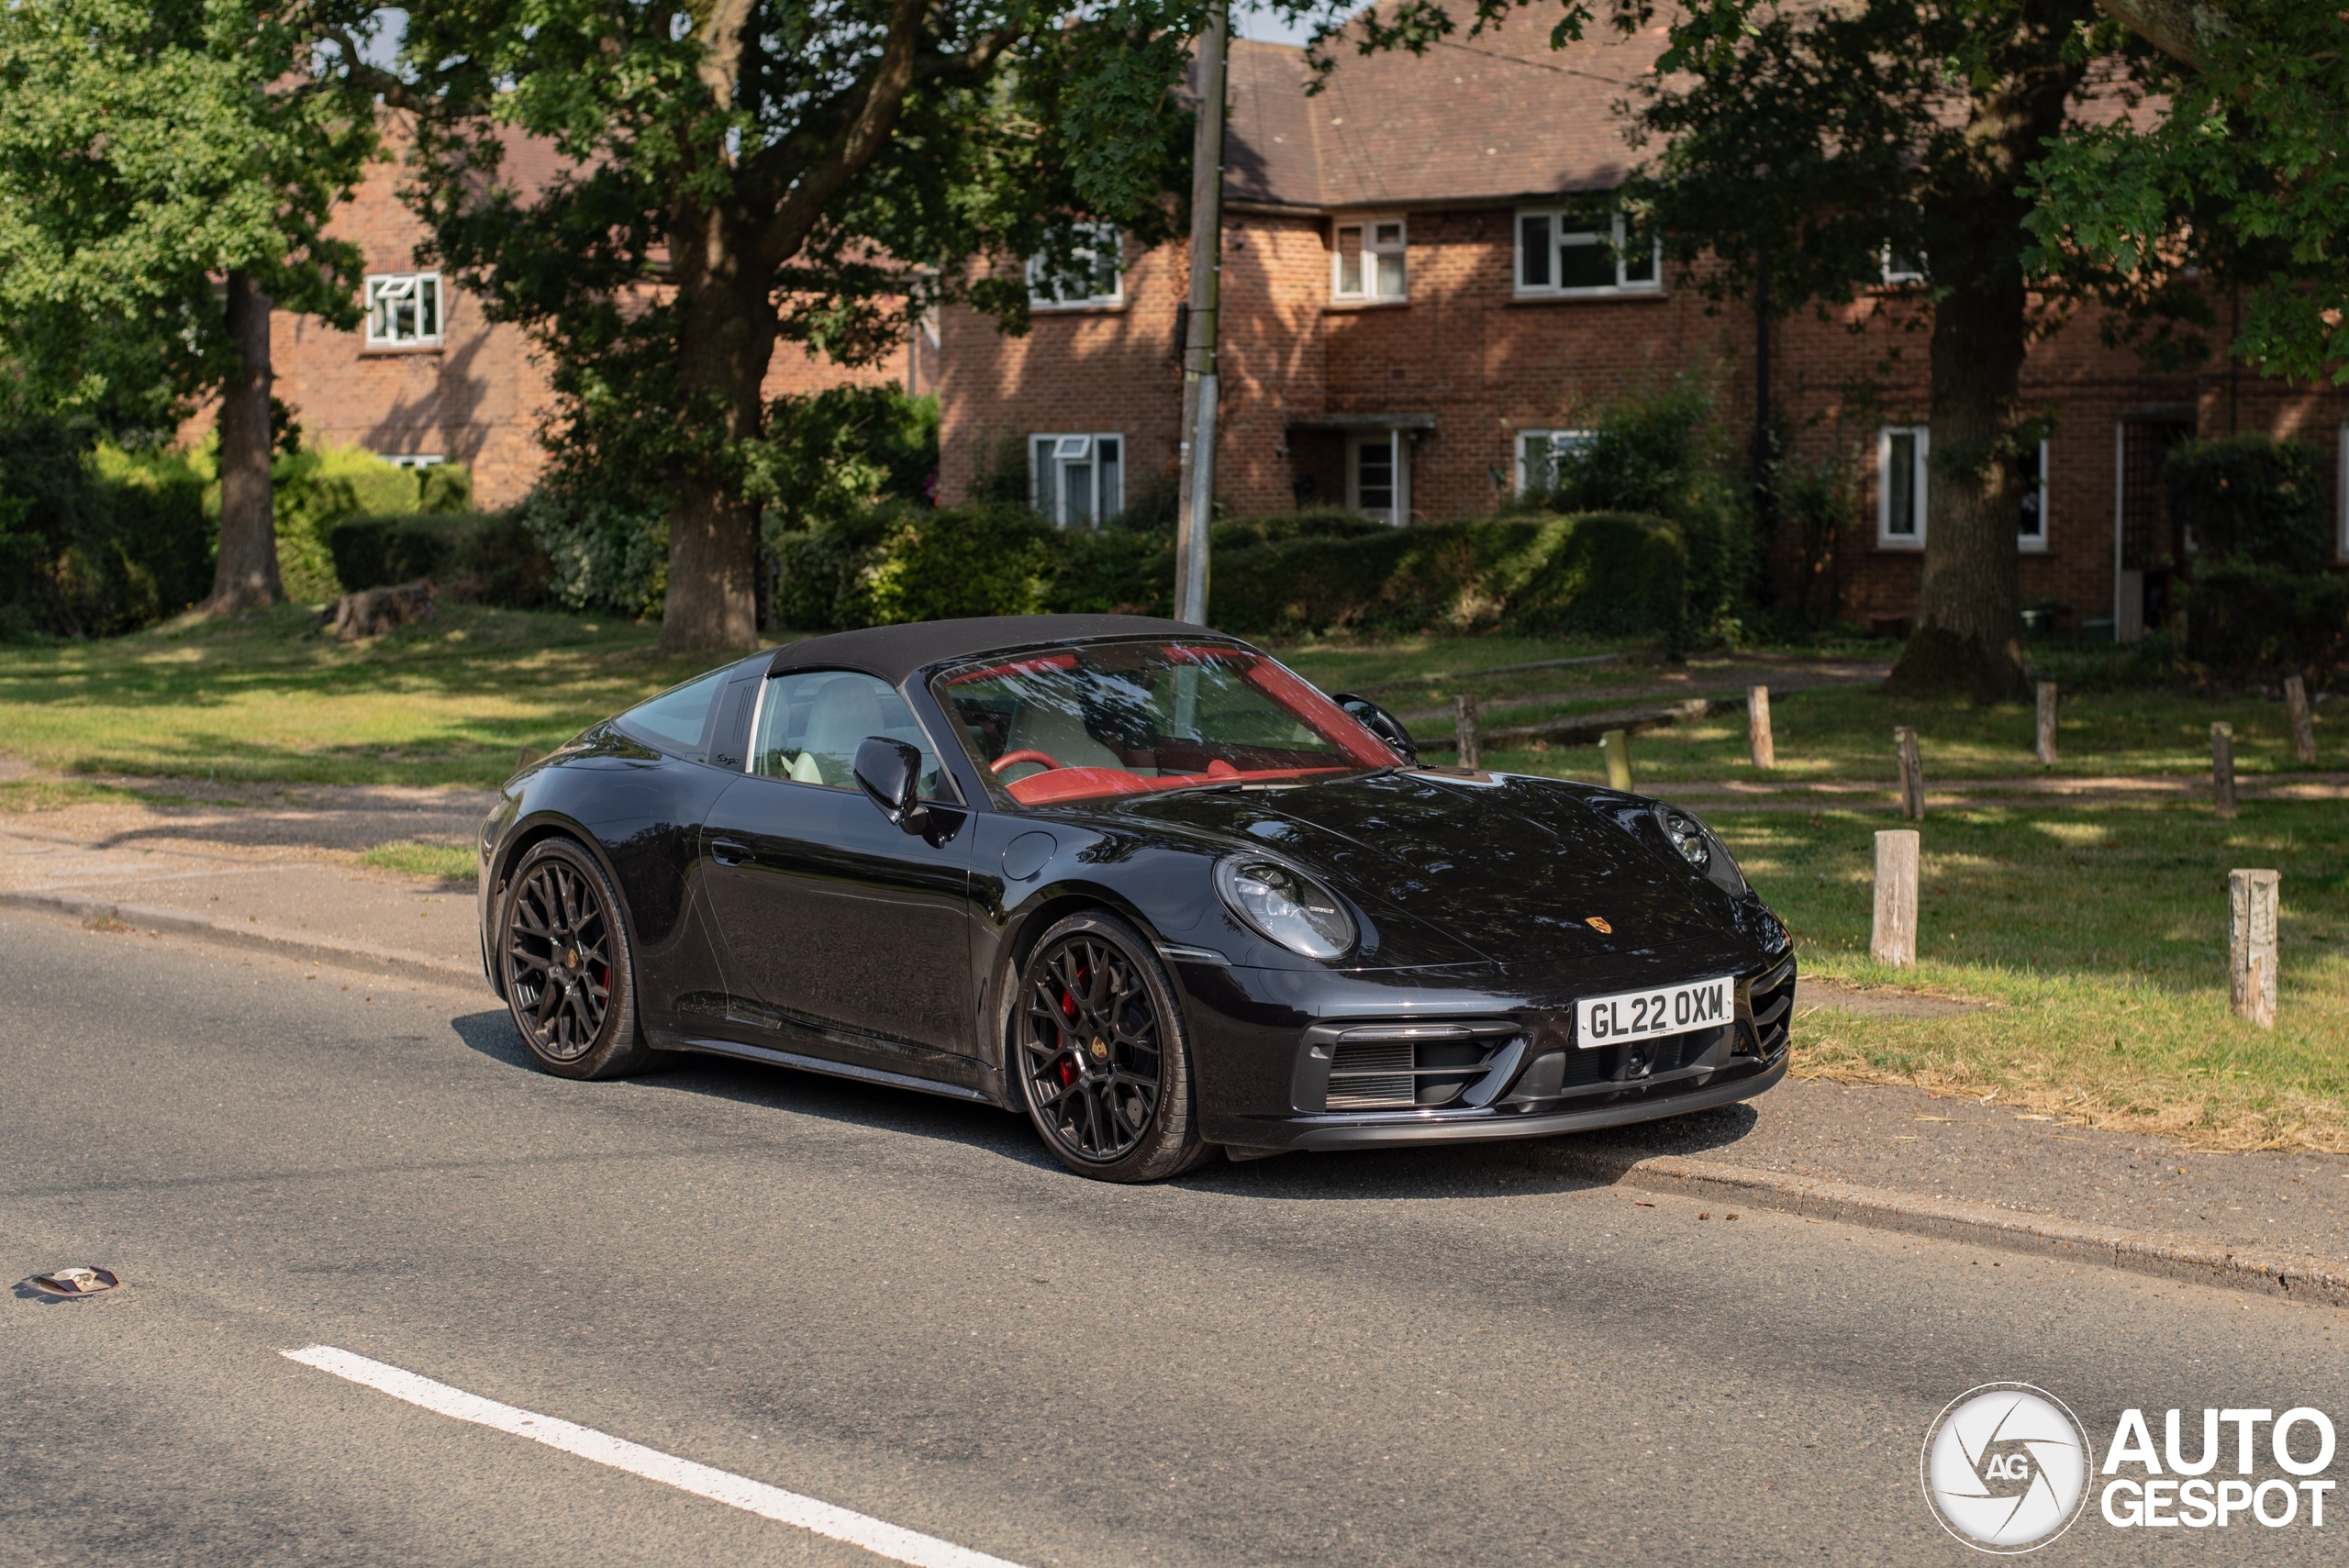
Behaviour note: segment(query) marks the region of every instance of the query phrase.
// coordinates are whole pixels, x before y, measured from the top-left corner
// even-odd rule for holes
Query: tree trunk
[[[1892,675],[1892,687],[1914,692],[1966,695],[1984,702],[2017,696],[2024,692],[2017,539],[2021,502],[2011,460],[2011,440],[2025,342],[2025,305],[2019,269],[2003,280],[1977,276],[1952,290],[1937,304],[1931,353],[1932,415],[1928,440],[1928,519],[1916,627]]]
[[[708,440],[680,483],[679,497],[670,517],[670,562],[660,644],[662,653],[696,653],[747,649],[757,645],[758,506],[741,495],[738,443],[757,439],[763,428],[762,385],[774,343],[774,314],[751,236],[727,214],[684,214],[671,228],[671,248],[678,276],[679,369],[687,417],[700,423]]]
[[[2055,0],[2029,1],[2009,47],[2009,70],[1973,95],[1966,135],[1973,153],[1968,186],[1927,198],[1930,263],[1938,291],[1932,343],[1926,536],[1915,628],[1892,674],[1887,689],[1998,701],[2029,695],[2022,662],[2018,541],[2021,495],[2015,464],[2020,377],[2032,331],[2031,304],[2021,263],[2028,202],[2016,193],[2046,139],[2058,134],[2083,66],[2064,60],[2063,37],[2085,8]]]
[[[276,551],[272,488],[272,417],[271,302],[243,270],[228,274],[226,326],[239,356],[239,370],[223,388],[217,422],[221,505],[215,588],[203,607],[214,615],[279,604],[284,598]]]

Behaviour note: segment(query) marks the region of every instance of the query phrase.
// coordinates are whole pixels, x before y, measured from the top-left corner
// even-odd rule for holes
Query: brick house
[[[1341,56],[1323,95],[1308,98],[1301,49],[1236,40],[1230,51],[1217,499],[1237,515],[1334,504],[1403,524],[1486,512],[1521,488],[1595,408],[1687,368],[1716,377],[1725,421],[1750,429],[1754,411],[1754,319],[1735,306],[1711,313],[1608,207],[1635,159],[1614,108],[1656,56],[1662,29],[1551,50],[1547,27],[1520,16],[1494,33],[1441,41],[1426,55]],[[1104,232],[1097,280],[1036,294],[1032,329],[1013,339],[966,309],[943,316],[941,496],[954,500],[1006,452],[1026,453],[1039,506],[1067,525],[1115,512],[1174,474],[1181,384],[1174,332],[1187,286],[1187,245],[1141,251]],[[2336,477],[2349,456],[2343,396],[2216,367],[2198,375],[2148,376],[2133,352],[2104,349],[2088,312],[2032,350],[2022,378],[2025,406],[2057,414],[2018,534],[2025,601],[2060,604],[2065,625],[2116,617],[2125,637],[2164,606],[2158,570],[2168,527],[2155,481],[2162,450],[2181,435],[2266,431],[2321,445]],[[1814,454],[1842,444],[1865,474],[1864,527],[1837,562],[1843,613],[1903,612],[1912,606],[1931,501],[1926,468],[1927,343],[1887,257],[1887,288],[1820,321],[1805,313],[1773,328],[1770,394]],[[1773,549],[1780,582],[1799,570],[1799,541],[1780,536]],[[1874,402],[1845,394],[1873,380]]]
[[[522,498],[547,461],[537,434],[551,403],[546,374],[521,330],[484,320],[476,300],[416,258],[426,228],[399,199],[401,138],[393,127],[394,161],[375,164],[331,227],[336,235],[357,242],[366,258],[365,321],[357,331],[339,331],[317,318],[279,309],[271,325],[276,395],[293,410],[311,443],[360,447],[403,464],[461,463],[471,469],[478,505],[496,508]],[[811,358],[796,344],[779,344],[766,379],[767,396],[851,383],[893,383],[935,391],[938,350],[934,336],[918,332],[894,363],[852,370]],[[518,138],[509,142],[506,174],[526,191],[551,176],[555,165],[548,149]],[[196,435],[210,426],[207,410],[187,432]]]

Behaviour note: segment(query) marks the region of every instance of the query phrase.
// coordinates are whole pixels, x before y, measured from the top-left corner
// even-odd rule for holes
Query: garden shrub
[[[37,418],[0,423],[0,637],[96,637],[122,633],[185,609],[210,590],[216,531],[205,515],[202,478],[179,453],[132,453],[99,441],[95,428],[66,420]]]
[[[668,537],[665,505],[656,498],[592,493],[583,487],[541,484],[510,512],[536,543],[546,562],[545,601],[575,611],[603,611],[634,618],[658,616],[665,595]]]
[[[1687,550],[1675,529],[1665,520],[1620,513],[1575,517],[1496,517],[1392,528],[1350,538],[1307,537],[1237,550],[1216,559],[1211,604],[1218,627],[1252,634],[1290,634],[1332,630],[1466,630],[1506,626],[1532,633],[1657,634],[1675,639],[1682,631]]]
[[[904,506],[876,507],[831,527],[783,535],[775,540],[780,572],[775,602],[777,617],[787,627],[829,629],[932,619],[1038,613],[1051,606],[1051,592],[1068,547],[1064,536],[1041,516],[1023,506],[982,503],[961,507],[930,510]]]
[[[1558,513],[1633,513],[1669,520],[1684,543],[1683,617],[1687,636],[1699,640],[1735,640],[1741,631],[1740,612],[1754,599],[1761,556],[1743,486],[1731,475],[1727,443],[1719,419],[1717,389],[1704,374],[1684,372],[1661,385],[1604,407],[1597,415],[1587,442],[1558,458],[1553,506]]]
[[[2306,444],[2255,434],[2219,439],[2185,442],[2171,452],[2163,470],[2172,518],[2189,530],[2197,553],[2207,562],[2272,567],[2309,573],[2322,572],[2333,543],[2323,501],[2320,454]]]
[[[1404,631],[1508,627],[1536,634],[1680,635],[1687,564],[1681,532],[1666,520],[1620,514],[1495,517],[1399,528],[1343,515],[1309,517],[1301,529],[1275,518],[1217,526],[1209,617],[1217,627],[1242,634],[1292,634],[1336,629]],[[786,627],[833,629],[907,620],[1041,612],[1171,614],[1174,536],[1161,528],[1058,529],[1029,508],[984,503],[931,511],[878,509],[834,527],[784,537],[776,614]]]
[[[460,465],[444,464],[404,469],[360,447],[328,445],[278,452],[272,462],[273,517],[281,581],[289,601],[318,605],[340,595],[349,586],[339,578],[329,536],[345,518],[464,511],[471,506],[471,475]],[[189,465],[204,478],[206,509],[217,536],[218,514],[217,436],[215,431],[188,454]]]
[[[334,526],[328,537],[335,573],[348,592],[429,578],[442,598],[516,608],[540,607],[551,602],[551,562],[539,540],[515,508],[493,513],[424,514],[348,517]]]
[[[2349,655],[2349,578],[2321,573],[2304,573],[2274,565],[2230,564],[2205,567],[2188,587],[2187,602],[2187,654],[2193,661],[2209,668],[2277,674],[2296,673],[2322,674],[2338,672]]]

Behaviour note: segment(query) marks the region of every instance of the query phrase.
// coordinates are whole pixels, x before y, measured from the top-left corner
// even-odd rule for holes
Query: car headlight
[[[1265,939],[1301,956],[1326,961],[1341,957],[1354,945],[1356,932],[1352,918],[1333,894],[1312,879],[1279,862],[1238,856],[1219,863],[1214,872],[1218,891],[1233,915]]]
[[[1671,847],[1691,869],[1734,895],[1741,895],[1748,890],[1741,870],[1726,847],[1711,830],[1691,814],[1665,804],[1654,807],[1655,817]]]
[[[1701,824],[1682,811],[1665,805],[1656,807],[1657,817],[1674,849],[1690,867],[1701,874],[1709,872],[1713,857],[1709,835]]]

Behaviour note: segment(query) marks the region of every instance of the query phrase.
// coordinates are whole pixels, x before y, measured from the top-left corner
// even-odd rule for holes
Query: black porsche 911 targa
[[[592,728],[510,781],[483,828],[479,899],[485,966],[535,1060],[551,1073],[587,1079],[643,1068],[657,1051],[710,1051],[981,1102],[1025,1114],[1069,1169],[1113,1182],[1170,1177],[1211,1156],[1548,1135],[1680,1114],[1756,1095],[1783,1076],[1797,969],[1787,933],[1700,820],[1656,800],[1570,782],[1419,764],[1403,726],[1366,698],[1327,695],[1246,643],[1178,622],[1123,617],[1033,617],[902,625],[805,639],[703,675]]]

